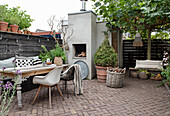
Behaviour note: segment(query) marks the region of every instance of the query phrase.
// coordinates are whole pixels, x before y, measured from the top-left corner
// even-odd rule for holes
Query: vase
[[[11,31],[12,32],[17,33],[18,29],[19,26],[17,25],[10,25]]]
[[[0,30],[2,31],[6,31],[8,26],[8,23],[3,21],[0,21]]]
[[[97,78],[98,82],[105,83],[106,83],[107,71],[107,67],[97,66],[96,65],[97,74]]]
[[[63,62],[62,61],[62,57],[55,57],[54,60],[54,64],[58,65],[56,66],[61,66]]]

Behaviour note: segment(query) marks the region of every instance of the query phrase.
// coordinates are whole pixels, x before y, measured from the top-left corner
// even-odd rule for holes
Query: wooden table
[[[22,96],[21,92],[22,86],[21,88],[21,83],[31,76],[42,74],[48,73],[49,72],[55,68],[58,67],[66,67],[70,66],[68,64],[64,64],[61,66],[57,66],[54,64],[50,65],[46,65],[46,66],[41,65],[37,66],[23,67],[18,67],[14,69],[15,68],[8,68],[3,71],[2,68],[0,71],[1,74],[3,72],[4,76],[13,78],[13,79],[17,84],[16,91],[17,89],[17,93],[18,105],[20,107],[22,107]],[[17,77],[17,79],[14,79],[16,76],[16,74],[15,74],[17,70],[20,70],[21,74],[20,73]]]

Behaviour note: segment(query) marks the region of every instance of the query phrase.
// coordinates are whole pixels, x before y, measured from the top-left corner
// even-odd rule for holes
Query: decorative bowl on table
[[[47,62],[47,65],[51,65],[53,63],[51,62]]]

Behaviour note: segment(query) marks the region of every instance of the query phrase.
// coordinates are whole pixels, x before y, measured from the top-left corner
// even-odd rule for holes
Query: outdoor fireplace
[[[81,78],[84,79],[84,78],[91,79],[96,76],[96,72],[94,62],[94,55],[97,49],[102,42],[104,37],[104,34],[100,32],[107,30],[107,29],[105,26],[105,22],[96,22],[96,14],[91,11],[83,11],[81,12],[73,13],[69,13],[68,16],[68,20],[64,26],[64,28],[68,28],[67,34],[66,37],[70,38],[68,41],[69,50],[65,52],[67,52],[67,58],[68,56],[67,62],[70,64],[79,64],[81,68]],[[71,32],[73,34],[70,36]],[[110,37],[109,35],[109,41],[110,39],[111,35]],[[85,1],[87,0],[83,0]]]
[[[76,58],[82,57],[86,57],[86,44],[73,44],[73,57]]]

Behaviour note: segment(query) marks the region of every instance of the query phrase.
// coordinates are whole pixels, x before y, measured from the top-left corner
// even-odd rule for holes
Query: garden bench
[[[137,71],[141,69],[143,70],[147,70],[149,72],[154,72],[161,73],[161,72],[163,68],[161,64],[162,64],[162,61],[156,60],[136,60],[136,64],[135,68],[129,68],[129,77],[131,77],[131,71]]]

